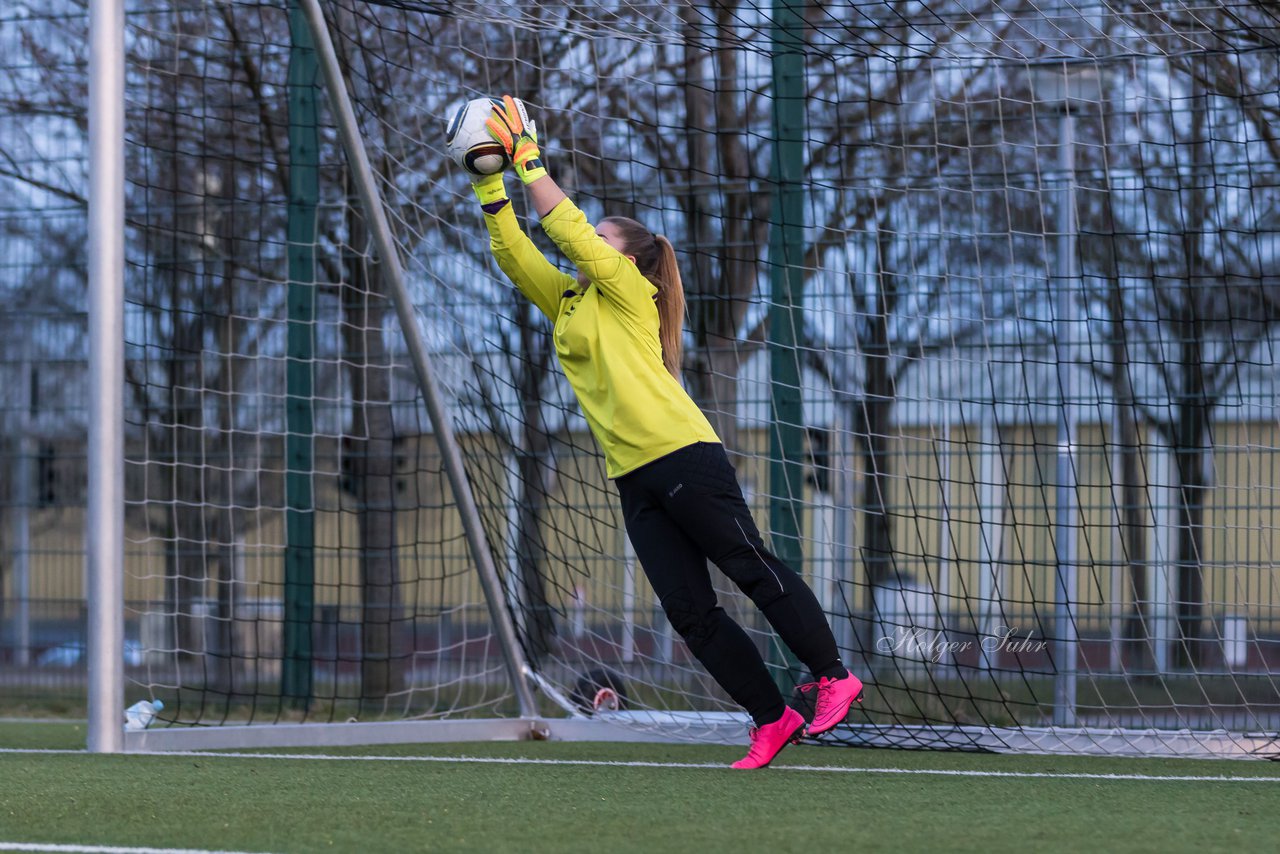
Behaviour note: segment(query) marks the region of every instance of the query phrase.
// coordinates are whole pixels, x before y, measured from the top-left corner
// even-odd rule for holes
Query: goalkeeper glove
[[[472,177],[472,187],[482,207],[507,200],[503,171],[487,175]]]
[[[495,105],[486,125],[491,136],[504,147],[518,176],[527,185],[547,174],[541,159],[535,124],[529,118],[523,101],[504,94],[502,105]]]

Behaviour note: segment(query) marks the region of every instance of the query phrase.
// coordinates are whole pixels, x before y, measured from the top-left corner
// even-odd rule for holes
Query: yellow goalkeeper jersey
[[[638,270],[634,264],[602,240],[580,210],[567,198],[541,220],[545,232],[590,282],[584,287],[576,278],[553,267],[521,229],[509,202],[494,213],[485,213],[493,254],[507,277],[554,323],[553,343],[562,368],[576,394],[588,424],[605,455],[608,478],[616,478],[692,443],[720,441],[704,414],[663,364],[659,333],[659,316],[655,300],[657,290]]]

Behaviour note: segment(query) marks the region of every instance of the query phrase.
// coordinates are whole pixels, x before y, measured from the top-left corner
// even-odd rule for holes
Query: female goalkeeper
[[[816,712],[807,734],[816,735],[843,721],[863,684],[841,664],[833,634],[812,592],[800,577],[765,548],[720,440],[679,381],[684,298],[672,244],[635,221],[621,216],[606,218],[594,229],[548,174],[541,160],[535,129],[521,101],[505,96],[488,121],[489,132],[505,148],[548,235],[578,269],[577,279],[560,271],[543,257],[520,227],[507,198],[502,173],[474,179],[496,260],[508,277],[554,324],[554,346],[618,491],[630,540],[671,624],[719,685],[754,718],[750,751],[734,768],[765,767],[783,747],[804,734],[804,718],[786,704],[750,637],[718,604],[706,564],[709,558],[755,603],[781,638],[818,681]]]

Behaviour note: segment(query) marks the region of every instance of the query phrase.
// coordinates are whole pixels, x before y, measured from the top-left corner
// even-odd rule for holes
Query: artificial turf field
[[[1280,852],[1280,767],[1268,762],[1037,757],[847,749],[804,745],[789,748],[766,771],[736,772],[723,767],[746,751],[742,747],[536,742],[310,749],[295,754],[93,755],[83,753],[83,725],[12,722],[0,724],[0,850],[102,850],[173,849],[261,852],[495,851],[852,852]]]

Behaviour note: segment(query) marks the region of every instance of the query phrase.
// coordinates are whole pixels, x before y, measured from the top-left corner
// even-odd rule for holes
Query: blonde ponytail
[[[682,282],[673,245],[663,236],[654,234],[636,220],[625,217],[608,217],[600,222],[614,224],[625,247],[625,254],[632,255],[639,271],[659,290],[655,298],[659,316],[659,336],[664,367],[679,381],[681,377],[683,351],[683,333],[686,305]]]
[[[686,305],[682,282],[673,246],[663,235],[656,235],[659,252],[658,266],[652,278],[659,288],[656,300],[659,314],[660,328],[659,335],[665,367],[677,380],[681,379],[683,351],[683,328],[685,319]]]

